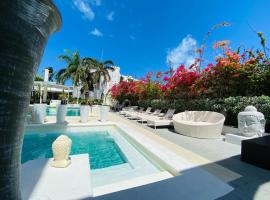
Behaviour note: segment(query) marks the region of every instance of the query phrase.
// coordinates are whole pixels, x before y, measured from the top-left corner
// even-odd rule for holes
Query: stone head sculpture
[[[241,134],[247,137],[249,137],[262,136],[262,135],[265,131],[265,125],[266,121],[263,114],[262,113],[257,111],[257,109],[253,106],[247,106],[244,111],[239,113],[238,116],[238,128]]]
[[[53,143],[52,146],[53,156],[53,160],[51,164],[51,166],[58,168],[64,168],[71,164],[71,160],[69,158],[69,154],[71,150],[72,141],[68,136],[64,135],[60,135]]]

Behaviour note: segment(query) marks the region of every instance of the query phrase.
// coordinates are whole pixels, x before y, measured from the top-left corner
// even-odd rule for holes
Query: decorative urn
[[[64,135],[60,135],[53,143],[52,146],[53,156],[53,160],[51,164],[51,166],[58,168],[64,168],[70,165],[71,164],[71,160],[69,158],[69,154],[71,150],[72,141],[68,136]]]
[[[265,131],[265,127],[266,121],[263,114],[262,113],[257,111],[257,109],[253,106],[247,106],[244,111],[239,113],[238,116],[238,128],[241,134],[246,137],[255,137],[262,136]]]

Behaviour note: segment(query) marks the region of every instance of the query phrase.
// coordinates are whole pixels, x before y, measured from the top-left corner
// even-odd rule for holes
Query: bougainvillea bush
[[[195,71],[187,70],[184,65],[180,65],[175,71],[171,77],[169,77],[165,76],[163,80],[164,80],[164,84],[161,86],[164,94],[164,98],[169,99],[186,99],[195,97],[197,95],[196,91],[193,86],[197,80],[200,76],[200,74]]]
[[[202,66],[203,62],[202,56],[203,48],[197,50],[199,56],[191,66],[187,66],[181,65],[174,70],[171,69],[166,72],[156,72],[158,73],[149,72],[146,76],[139,80],[127,81],[122,81],[118,84],[112,87],[111,92],[113,98],[121,103],[124,99],[129,99],[134,104],[145,102],[153,101],[157,103],[161,100],[169,103],[183,100],[183,102],[205,99],[222,99],[230,97],[251,97],[264,95],[270,97],[270,62],[267,53],[268,49],[262,33],[258,32],[261,44],[263,48],[260,50],[247,50],[239,48],[235,51],[228,47],[229,42],[227,40],[216,42],[213,46],[218,53],[213,62]],[[188,109],[198,109],[195,104]]]
[[[112,97],[121,102],[127,98],[133,102],[140,100],[164,99],[170,101],[181,99],[208,98],[223,98],[233,96],[251,96],[270,95],[270,64],[268,59],[262,51],[253,52],[252,50],[246,50],[242,52],[238,51],[233,51],[228,48],[222,55],[215,58],[215,63],[210,63],[200,72],[189,67],[188,68],[181,64],[177,69],[170,73],[166,72],[158,72],[155,77],[152,73],[148,73],[145,77],[140,80],[134,81],[123,81],[116,85],[111,89]]]
[[[266,41],[261,32],[257,32],[262,48],[261,50],[247,50],[239,48],[235,51],[228,47],[229,41],[225,40],[216,42],[213,47],[217,53],[213,63],[204,64],[202,56],[205,48],[204,44],[203,46],[195,52],[199,53],[194,63],[190,66],[181,65],[174,70],[171,69],[166,72],[157,72],[155,77],[153,72],[148,73],[142,80],[123,81],[116,85],[111,90],[112,98],[121,102],[128,98],[134,104],[145,107],[149,106],[165,110],[169,108],[175,108],[178,112],[186,110],[210,110],[220,112],[226,115],[226,123],[234,126],[237,121],[237,113],[244,109],[244,107],[250,104],[256,106],[259,110],[265,114],[266,118],[270,120],[270,60],[268,54],[269,50],[266,46]]]
[[[137,82],[135,81],[121,81],[119,84],[115,85],[111,88],[111,97],[121,103],[125,100],[127,99],[131,101],[132,104],[136,104],[136,103],[139,99],[139,98],[136,87],[137,87]]]
[[[254,52],[250,50],[239,53],[239,51],[235,51],[227,50],[223,55],[216,58],[216,64],[209,64],[202,72],[199,79],[195,82],[194,86],[199,96],[204,96],[212,98],[218,97],[219,98],[233,96],[246,96],[269,95],[269,92],[267,84],[269,83],[269,63],[267,59],[261,51]]]
[[[139,100],[159,99],[163,98],[163,93],[161,83],[158,81],[153,81],[152,78],[152,74],[154,73],[148,73],[146,77],[141,79],[142,80],[135,81],[131,80],[127,81],[122,81],[118,84],[113,86],[111,89],[111,94],[112,98],[120,102],[122,102],[127,99],[131,101],[134,105]]]

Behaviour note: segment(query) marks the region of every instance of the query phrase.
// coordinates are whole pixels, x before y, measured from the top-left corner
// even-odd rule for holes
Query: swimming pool
[[[97,132],[85,132],[78,135],[74,133],[67,133],[66,135],[70,137],[72,141],[71,155],[82,154],[87,153],[92,156],[90,157],[91,169],[98,169],[108,167],[115,165],[126,163],[126,159],[124,155],[121,151],[118,146],[115,142],[110,136],[107,131],[99,131]],[[62,133],[45,133],[41,134],[26,134],[24,138],[22,159],[22,163],[32,160],[40,158],[49,158],[53,157],[51,146],[53,142]]]
[[[102,186],[113,183],[139,177],[164,171],[157,163],[150,159],[142,152],[132,144],[124,137],[123,132],[114,126],[95,126],[91,127],[81,127],[55,128],[49,128],[26,130],[24,138],[22,153],[22,163],[26,163],[28,161],[43,158],[48,158],[52,157],[51,144],[60,134],[67,134],[72,140],[72,144],[71,155],[88,153],[90,158],[89,160],[90,166],[92,183],[94,187]]]
[[[76,107],[69,107],[67,108],[67,112],[66,116],[80,116],[80,108]],[[56,111],[57,113],[56,107],[47,107],[46,110],[46,116],[56,116]]]

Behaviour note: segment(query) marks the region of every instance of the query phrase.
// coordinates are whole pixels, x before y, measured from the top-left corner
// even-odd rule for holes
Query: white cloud
[[[73,0],[73,3],[76,8],[83,14],[84,18],[88,19],[89,20],[93,20],[95,18],[95,14],[91,7],[90,6],[88,1],[86,0]]]
[[[101,0],[91,0],[91,3],[96,6],[100,6],[101,4]]]
[[[115,12],[113,11],[111,11],[107,16],[107,20],[112,21],[114,20],[114,16]]]
[[[102,37],[103,35],[103,33],[99,30],[96,28],[94,29],[90,32],[90,33],[95,36],[98,37]]]
[[[195,59],[195,51],[197,48],[197,41],[190,35],[188,35],[184,38],[183,38],[176,48],[169,50],[167,54],[167,63],[172,65],[173,68],[177,68],[179,65],[184,64],[186,68],[187,67],[194,63]]]

